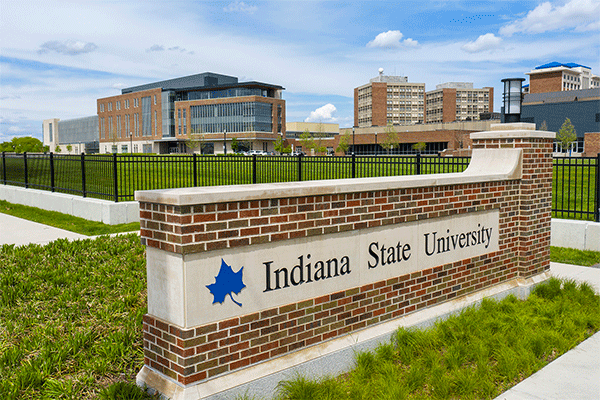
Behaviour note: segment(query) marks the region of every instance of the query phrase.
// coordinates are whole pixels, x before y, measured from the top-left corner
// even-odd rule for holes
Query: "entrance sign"
[[[238,385],[237,372],[280,360],[265,370],[290,367],[283,357],[371,327],[478,291],[524,278],[543,277],[549,266],[553,133],[536,131],[531,123],[493,125],[491,131],[472,134],[474,152],[468,169],[462,173],[164,190],[135,193],[140,204],[141,240],[146,246],[148,286],[148,314],[144,316],[144,366],[137,381],[173,398],[202,399],[213,379],[229,377]]]

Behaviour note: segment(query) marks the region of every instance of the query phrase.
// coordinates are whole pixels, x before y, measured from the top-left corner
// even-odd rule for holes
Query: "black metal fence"
[[[230,185],[314,180],[461,172],[465,170],[470,161],[470,157],[446,157],[417,155],[367,156],[321,156],[311,157],[295,156],[252,156],[174,155],[98,154],[92,155],[26,154],[2,153],[1,177],[2,183],[12,185],[112,200],[116,202],[134,200],[134,191],[199,186]],[[600,221],[599,211],[600,183],[600,155],[594,158],[554,158],[552,210],[555,217]]]

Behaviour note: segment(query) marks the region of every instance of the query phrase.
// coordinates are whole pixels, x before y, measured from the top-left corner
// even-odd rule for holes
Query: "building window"
[[[154,94],[153,99],[154,105],[158,104],[157,103],[157,96],[155,95]]]
[[[49,142],[52,142],[53,140],[53,133],[52,129],[53,127],[52,123],[49,123]]]
[[[112,102],[109,102],[108,105],[108,111],[112,111]]]
[[[152,127],[151,122],[151,100],[150,96],[142,97],[142,136],[152,136],[151,127]]]

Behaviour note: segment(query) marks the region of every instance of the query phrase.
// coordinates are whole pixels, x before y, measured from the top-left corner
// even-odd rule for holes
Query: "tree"
[[[17,153],[30,152],[42,152],[44,147],[42,142],[39,139],[31,137],[15,137],[9,142],[4,142],[0,144],[0,152],[13,152]]]
[[[199,128],[195,130],[192,127],[189,137],[185,142],[185,145],[193,152],[197,147],[202,155],[203,150],[207,145],[205,138],[205,134]]]
[[[231,147],[234,153],[237,153],[239,148],[239,144],[237,139],[235,136],[232,140],[231,145]]]
[[[576,133],[574,127],[571,122],[569,118],[566,118],[557,135],[556,138],[560,145],[562,150],[566,152],[570,147],[577,139]]]
[[[412,149],[416,150],[418,152],[416,153],[421,153],[426,147],[427,146],[425,142],[419,142],[412,145]]]
[[[70,154],[72,150],[73,149],[71,144],[68,144],[66,147],[67,150]]]
[[[314,137],[312,135],[307,128],[300,136],[300,140],[303,146],[303,149],[305,149],[305,152],[309,150],[314,149],[315,145]]]
[[[387,125],[385,131],[385,137],[382,143],[381,144],[382,147],[387,150],[389,155],[390,148],[392,150],[394,146],[398,146],[399,140],[398,134],[394,128],[392,122],[390,121]]]
[[[285,145],[286,143],[282,136],[280,136],[276,141],[274,145],[274,149],[281,154],[287,153],[291,153],[291,145]]]
[[[350,142],[350,131],[346,130],[344,134],[340,137],[338,145],[337,149],[336,147],[336,152],[343,152],[345,155],[348,150],[350,146],[349,144]]]
[[[55,148],[55,152],[58,153],[62,152],[61,151],[61,149],[59,145],[58,144]]]

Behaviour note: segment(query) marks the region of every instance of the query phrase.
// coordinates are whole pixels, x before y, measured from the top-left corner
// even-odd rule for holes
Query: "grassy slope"
[[[90,236],[115,233],[139,231],[140,227],[139,221],[127,224],[109,225],[95,221],[91,221],[81,218],[57,212],[16,204],[9,203],[0,199],[0,212],[47,225]]]

